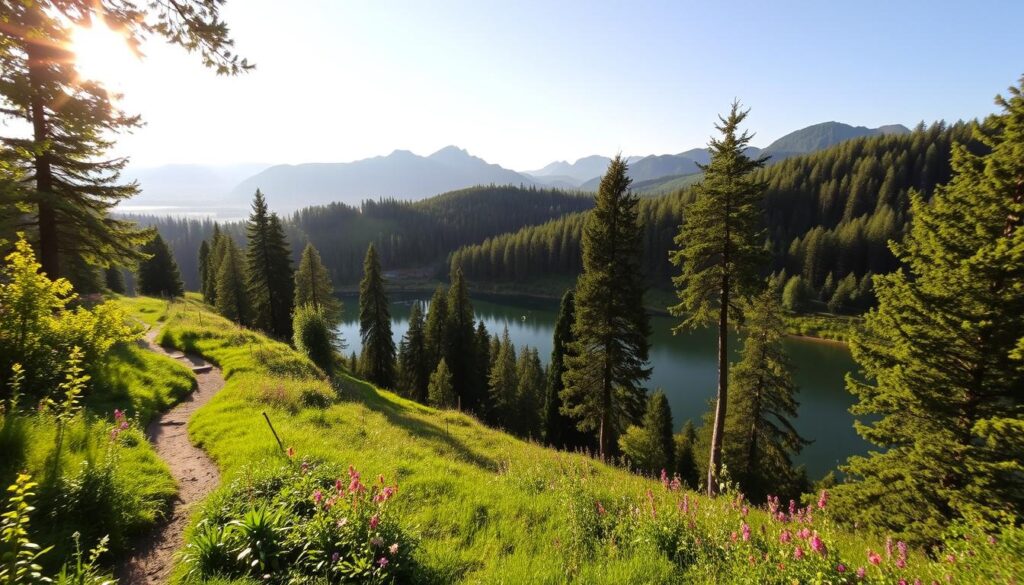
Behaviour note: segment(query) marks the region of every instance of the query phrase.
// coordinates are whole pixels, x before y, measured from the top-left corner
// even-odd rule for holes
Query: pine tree
[[[179,271],[170,250],[161,236],[157,233],[141,250],[149,257],[140,263],[138,273],[138,290],[140,294],[152,296],[171,297],[183,296],[184,292]]]
[[[225,240],[230,237],[221,233],[219,225],[215,223],[213,227],[213,231],[209,246],[210,251],[207,259],[206,276],[203,285],[202,293],[205,302],[216,307],[216,298],[217,282],[220,270],[221,263],[225,254],[226,244]]]
[[[735,299],[754,291],[758,283],[758,276],[765,259],[761,207],[764,186],[751,175],[765,164],[767,158],[750,159],[744,153],[751,139],[749,132],[738,134],[739,126],[750,112],[734,101],[729,116],[715,127],[723,136],[710,142],[711,162],[703,168],[705,177],[695,188],[695,201],[687,207],[675,242],[679,249],[671,253],[671,262],[682,270],[673,280],[680,303],[669,308],[672,315],[684,317],[676,331],[697,329],[718,322],[718,384],[706,490],[712,495],[717,488],[728,399],[728,331],[730,324],[730,309],[737,309]]]
[[[503,334],[489,378],[489,389],[494,409],[492,423],[505,428],[511,428],[516,411],[516,394],[518,387],[518,381],[516,375],[516,357],[515,348],[510,339],[507,326]]]
[[[279,338],[286,339],[291,337],[292,311],[294,276],[291,265],[291,256],[283,229],[276,214],[270,213],[265,198],[257,188],[252,205],[252,211],[246,225],[248,244],[246,252],[247,286],[253,312],[252,321],[254,326]]]
[[[225,237],[222,245],[223,255],[219,263],[216,285],[216,307],[218,312],[228,319],[242,325],[247,325],[250,321],[251,307],[246,286],[245,266],[236,245],[230,237]]]
[[[428,363],[431,369],[435,369],[437,364],[444,355],[448,325],[448,312],[447,291],[439,285],[435,290],[429,302],[426,326],[426,339],[428,355]]]
[[[311,243],[307,243],[303,251],[299,265],[295,275],[295,285],[294,306],[298,307],[308,304],[314,307],[323,309],[325,314],[334,325],[340,323],[342,312],[342,303],[335,295],[329,273],[323,264],[318,250]]]
[[[836,490],[836,500],[846,518],[915,542],[931,540],[952,522],[962,518],[999,523],[1001,516],[1020,519],[1024,514],[1024,370],[1012,356],[1024,327],[1024,78],[1020,87],[1011,87],[1009,98],[996,98],[1002,112],[987,119],[975,135],[990,151],[978,156],[959,144],[953,154],[954,176],[948,185],[937,189],[930,203],[917,193],[911,196],[911,230],[902,244],[890,244],[905,268],[874,280],[878,302],[850,343],[854,358],[863,369],[864,380],[848,376],[847,386],[859,399],[852,412],[871,419],[855,424],[860,435],[881,449],[866,456],[852,457],[843,469],[849,482]]]
[[[477,413],[480,418],[487,420],[493,407],[490,400],[489,385],[489,377],[491,360],[490,351],[490,336],[483,320],[478,322],[476,330],[474,344],[475,359],[472,365],[474,394],[479,397],[481,402]]]
[[[520,352],[516,367],[517,388],[516,393],[516,408],[515,427],[518,434],[525,437],[535,437],[540,434],[541,426],[541,400],[545,383],[543,367],[536,349],[524,346]]]
[[[739,362],[732,371],[732,389],[727,420],[723,459],[751,501],[763,501],[768,494],[800,495],[800,479],[791,462],[791,456],[799,453],[808,442],[800,436],[790,421],[797,416],[796,388],[793,383],[790,362],[781,343],[786,331],[782,310],[772,291],[767,290],[758,294],[749,304],[745,312],[747,333]]]
[[[610,164],[600,184],[594,209],[588,214],[583,235],[583,272],[577,282],[575,297],[575,319],[572,329],[573,341],[563,377],[564,388],[561,394],[564,414],[577,420],[580,431],[597,430],[600,456],[609,456],[616,447],[618,434],[641,416],[647,391],[638,384],[649,377],[648,359],[650,326],[643,304],[643,280],[640,263],[641,233],[637,223],[638,197],[629,190],[626,162],[618,155]]]
[[[451,284],[447,297],[447,328],[443,353],[452,375],[453,385],[463,409],[479,413],[482,400],[473,393],[474,386],[472,381],[473,361],[475,354],[473,345],[475,338],[475,318],[461,266],[454,266],[451,275]]]
[[[203,0],[153,3],[136,0],[97,3],[90,0],[41,0],[30,2],[7,2],[0,6],[0,22],[4,23],[3,41],[0,45],[0,71],[4,72],[0,87],[0,115],[31,128],[31,138],[3,138],[12,165],[33,179],[16,186],[14,206],[30,209],[44,273],[56,277],[74,272],[66,264],[84,264],[94,268],[143,259],[138,250],[153,234],[136,228],[133,223],[111,217],[109,210],[138,191],[137,183],[119,183],[119,176],[128,159],[107,156],[114,144],[113,137],[140,125],[139,117],[123,114],[101,83],[87,80],[76,71],[75,56],[67,47],[71,46],[72,25],[85,25],[98,18],[125,37],[128,45],[138,47],[145,38],[154,34],[200,54],[204,63],[227,75],[247,70],[250,65],[232,54],[228,28],[219,18],[220,5]]]
[[[200,292],[204,294],[207,289],[207,284],[210,277],[210,256],[211,252],[210,247],[207,241],[203,240],[200,245],[198,254],[200,283]]]
[[[573,341],[572,326],[575,320],[575,311],[574,290],[569,290],[562,296],[553,334],[552,350],[547,379],[544,409],[544,439],[548,444],[561,449],[573,449],[589,446],[588,437],[577,429],[577,422],[572,418],[562,413],[561,393],[564,387],[563,378],[567,353]]]
[[[425,324],[421,303],[414,302],[410,311],[409,326],[407,331],[403,338],[398,360],[403,379],[402,390],[413,399],[421,403],[426,403],[428,396],[428,388],[431,372],[429,364],[426,345]]]
[[[687,420],[683,427],[681,432],[674,436],[675,446],[675,470],[682,480],[692,489],[697,489],[701,474],[699,470],[696,454],[697,432],[691,420]]]
[[[445,360],[442,357],[435,371],[430,375],[428,391],[430,404],[438,408],[452,408],[456,403],[456,398],[452,382],[452,377]]]
[[[631,425],[619,439],[620,449],[628,461],[638,470],[651,475],[657,475],[663,470],[667,473],[675,466],[675,445],[671,412],[664,392],[658,391],[649,398],[642,422],[638,425]]]
[[[395,345],[392,333],[388,298],[385,291],[381,266],[375,247],[370,243],[364,262],[364,275],[360,285],[360,330],[363,347],[363,353],[360,359],[360,368],[364,376],[375,385],[386,388],[394,387]]]
[[[124,294],[126,290],[124,278],[121,268],[116,266],[110,266],[105,271],[104,276],[106,288],[111,292],[117,294]]]

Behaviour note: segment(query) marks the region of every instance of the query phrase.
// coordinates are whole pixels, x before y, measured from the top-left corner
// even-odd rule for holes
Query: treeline
[[[298,260],[297,252],[311,242],[320,252],[332,279],[339,284],[354,284],[361,278],[363,257],[369,244],[373,244],[386,269],[419,269],[432,277],[451,251],[494,235],[545,222],[563,215],[587,209],[593,205],[592,197],[555,190],[506,186],[479,186],[443,194],[416,202],[387,199],[377,201],[367,200],[357,207],[339,203],[302,209],[281,222],[289,241],[294,244],[293,262]],[[201,241],[212,237],[214,222],[208,219],[176,218],[149,216],[128,216],[141,225],[154,227],[159,231],[179,261],[185,287],[191,290],[198,290],[200,278],[196,253]],[[240,222],[219,223],[221,231],[231,235],[240,246],[245,246],[244,228]],[[442,276],[448,272],[441,268]]]
[[[849,141],[823,151],[789,159],[756,171],[754,178],[766,186],[763,204],[768,246],[773,253],[765,266],[784,285],[796,275],[808,302],[821,301],[820,308],[832,301],[841,282],[844,288],[829,308],[839,311],[859,311],[872,302],[870,295],[849,294],[870,285],[870,275],[889,273],[898,265],[888,246],[888,240],[901,240],[909,223],[910,193],[916,189],[928,199],[936,186],[949,180],[951,151],[954,141],[983,149],[971,139],[973,124],[957,123],[949,126],[939,122],[928,127],[920,125],[909,134],[867,137]],[[581,269],[581,237],[585,214],[574,214],[501,235],[461,248],[451,255],[451,263],[460,265],[471,279],[483,281],[515,281],[552,274],[578,273]],[[675,272],[668,259],[686,205],[693,201],[694,189],[688,188],[666,196],[641,200],[637,211],[643,230],[643,264],[645,276],[653,286],[666,287]]]

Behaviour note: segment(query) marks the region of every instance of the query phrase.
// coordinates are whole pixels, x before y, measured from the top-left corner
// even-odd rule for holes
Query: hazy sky
[[[239,52],[257,64],[257,70],[238,78],[218,78],[178,48],[149,44],[144,63],[118,62],[115,87],[125,93],[125,108],[143,115],[148,125],[122,140],[121,148],[139,167],[166,163],[341,162],[407,149],[423,155],[453,143],[486,160],[519,170],[535,169],[551,161],[588,155],[674,153],[706,143],[716,117],[736,96],[753,109],[748,123],[761,146],[793,129],[830,119],[864,126],[979,117],[993,111],[992,98],[1024,74],[1024,45],[1021,41],[1024,2],[917,2],[819,1],[797,2],[539,2],[340,0],[229,0],[224,11]]]

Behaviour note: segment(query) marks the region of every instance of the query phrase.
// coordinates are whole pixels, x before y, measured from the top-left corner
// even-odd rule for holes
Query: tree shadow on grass
[[[426,408],[418,405],[409,405],[390,400],[383,396],[369,383],[346,376],[339,376],[337,383],[341,389],[339,393],[340,400],[362,404],[374,412],[382,414],[389,423],[403,429],[417,438],[426,441],[438,449],[452,452],[460,459],[487,471],[496,472],[500,469],[499,463],[494,459],[473,449],[464,442],[454,436],[445,428],[438,424],[413,416],[412,413],[417,410],[425,414],[429,412]]]

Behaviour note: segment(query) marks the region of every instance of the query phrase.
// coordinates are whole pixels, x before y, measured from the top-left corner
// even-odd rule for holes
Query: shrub
[[[328,375],[332,373],[334,363],[336,338],[327,315],[322,307],[316,307],[307,304],[296,308],[293,319],[293,340],[295,347]]]
[[[374,583],[400,581],[412,574],[411,555],[413,544],[389,514],[389,502],[397,492],[397,485],[387,485],[382,475],[369,487],[362,482],[360,473],[350,466],[345,474],[332,467],[305,462],[292,462],[285,467],[242,470],[239,478],[209,500],[200,520],[190,534],[183,557],[189,579],[200,579],[217,575],[234,578],[254,577],[270,583],[308,582],[315,579],[328,583]]]
[[[128,323],[124,313],[114,304],[103,303],[90,310],[82,306],[69,307],[77,298],[70,283],[65,279],[52,280],[42,273],[29,244],[22,237],[15,245],[15,250],[6,257],[6,264],[0,271],[0,379],[0,398],[5,398],[14,363],[23,367],[22,392],[31,397],[40,398],[59,385],[63,376],[63,362],[75,346],[81,349],[83,364],[96,364],[116,343],[134,339],[138,334]]]

